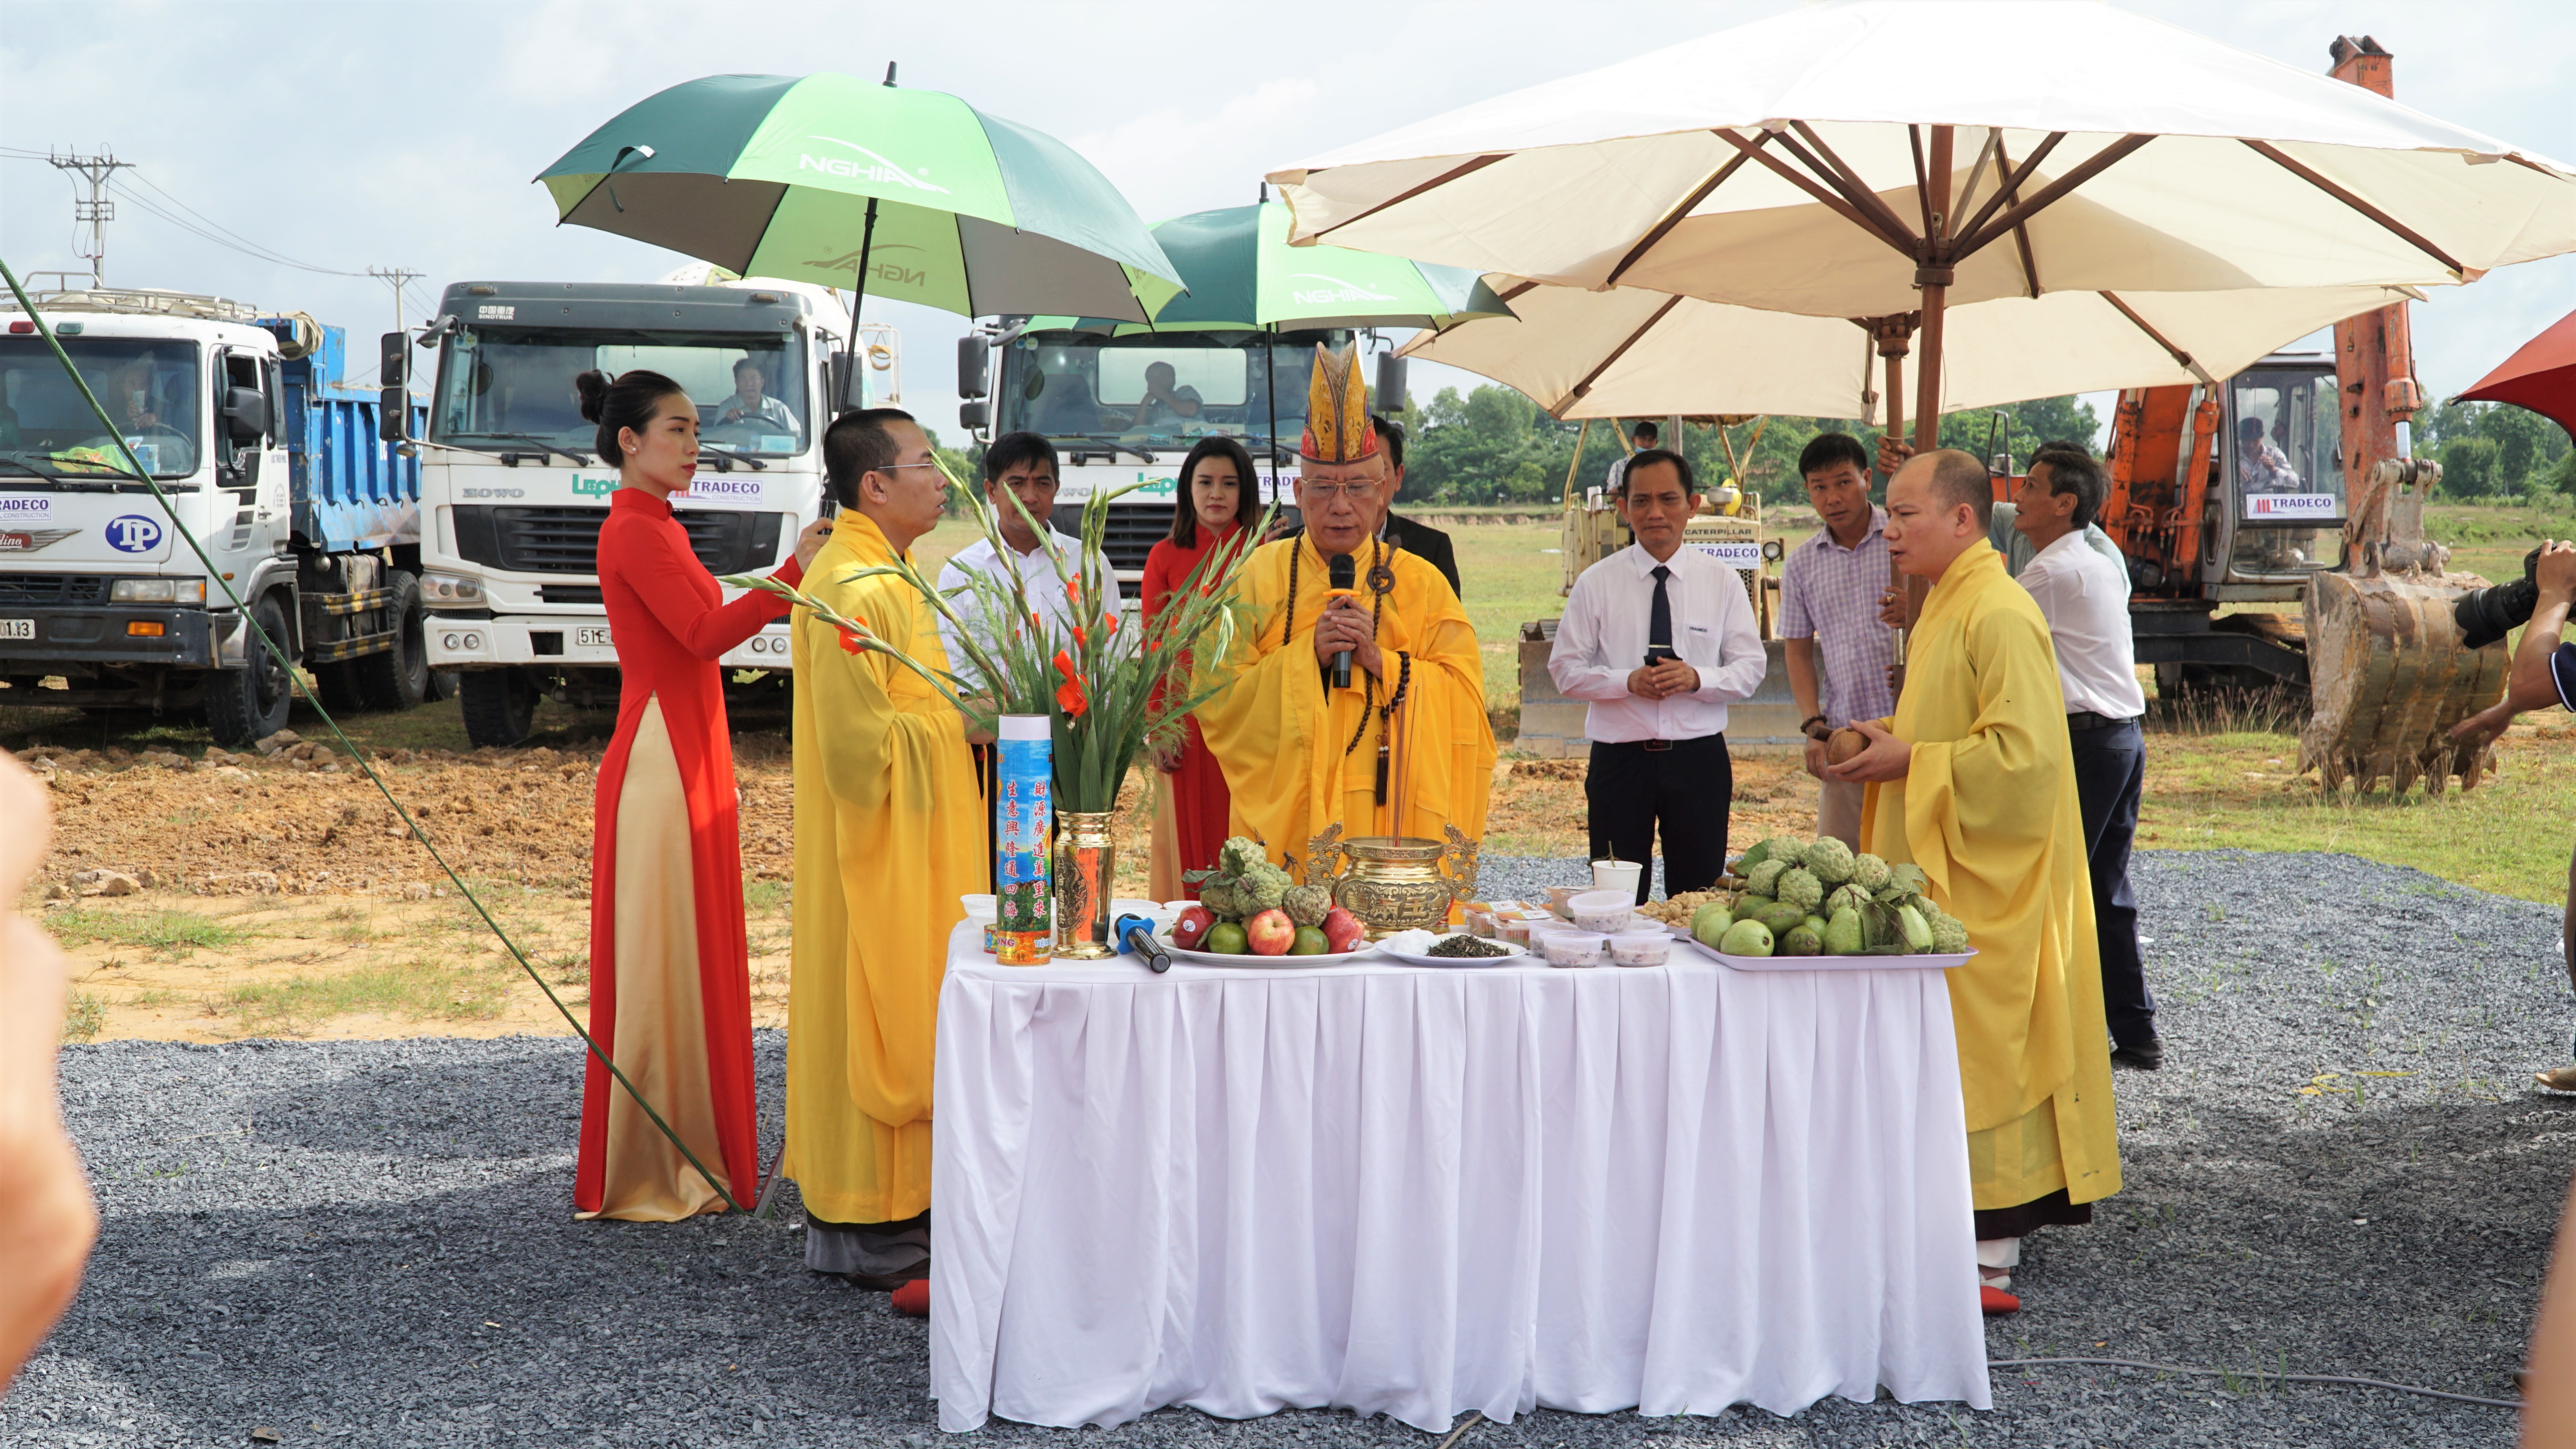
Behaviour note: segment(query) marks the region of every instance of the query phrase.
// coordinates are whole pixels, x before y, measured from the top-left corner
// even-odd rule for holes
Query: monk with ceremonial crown
[[[2030,594],[2013,581],[1987,538],[1992,492],[1986,464],[1964,451],[1944,449],[1910,459],[1890,481],[1885,534],[1898,569],[1932,584],[1909,642],[1904,685],[1892,720],[1854,722],[1871,739],[1867,749],[1827,773],[1867,785],[1861,833],[1871,853],[1922,868],[1932,900],[1965,925],[1976,956],[1947,973],[1960,1062],[1984,1306],[1990,1314],[2019,1308],[2008,1288],[2022,1237],[2040,1225],[2090,1223],[2093,1204],[2121,1187],[2102,984],[2070,741],[2049,627]]]
[[[1261,841],[1270,859],[1302,874],[1311,841],[1337,825],[1343,837],[1404,836],[1444,841],[1452,827],[1472,845],[1484,831],[1496,747],[1486,715],[1478,641],[1453,589],[1435,566],[1383,536],[1391,491],[1387,462],[1370,419],[1355,346],[1338,353],[1318,345],[1295,490],[1304,532],[1259,547],[1238,580],[1253,617],[1229,656],[1209,666],[1233,672],[1233,684],[1195,715],[1232,795],[1230,832]],[[1347,683],[1337,676],[1335,656],[1348,653]],[[1344,559],[1345,586],[1335,587],[1335,560]]]

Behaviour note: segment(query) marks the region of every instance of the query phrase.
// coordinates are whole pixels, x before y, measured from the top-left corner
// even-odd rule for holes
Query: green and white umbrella
[[[950,94],[894,87],[841,75],[705,77],[666,89],[626,109],[541,173],[563,222],[597,228],[682,252],[743,274],[840,287],[973,316],[1007,312],[1073,312],[1143,322],[1177,288],[1178,272],[1122,195],[1091,164],[1050,136],[977,110]]]
[[[1248,332],[1407,327],[1437,331],[1475,317],[1512,317],[1511,309],[1473,271],[1326,245],[1291,248],[1287,241],[1293,217],[1285,203],[1268,203],[1197,212],[1156,224],[1151,234],[1175,267],[1183,288],[1176,294],[1157,277],[1135,275],[1135,298],[1152,315],[1149,323],[1103,316],[1038,318],[1038,325],[1129,334],[1149,331]]]

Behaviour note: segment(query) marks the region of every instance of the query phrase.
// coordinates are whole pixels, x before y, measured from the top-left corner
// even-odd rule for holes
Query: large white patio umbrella
[[[1931,445],[1941,403],[1946,309],[2000,298],[2460,283],[2501,265],[2576,250],[2576,172],[2494,138],[2437,120],[2383,97],[2100,4],[1840,0],[1801,9],[1451,112],[1270,174],[1296,212],[1293,237],[1583,288],[1636,287],[1751,308],[1845,318],[1920,318],[1916,440]]]
[[[1516,314],[1478,318],[1414,337],[1400,352],[1476,373],[1521,391],[1559,419],[1765,413],[1860,419],[1876,424],[1878,336],[1850,319],[1768,311],[1625,287],[1596,292],[1495,275],[1485,280]],[[2288,342],[2352,315],[2421,295],[2411,288],[2365,287],[2156,293],[2053,292],[1952,306],[1947,315],[1941,411],[1952,412],[2068,393],[2192,383],[2212,384]]]

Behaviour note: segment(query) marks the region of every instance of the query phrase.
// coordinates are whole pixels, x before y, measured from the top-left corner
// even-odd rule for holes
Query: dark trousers
[[[2154,1002],[2144,977],[2136,927],[2136,902],[2127,876],[2143,783],[2143,737],[2137,721],[2071,732],[2070,738],[2093,897],[2106,1015],[2113,1038],[2121,1045],[2140,1045],[2155,1039]]]
[[[1592,743],[1585,788],[1592,859],[1614,858],[1650,864],[1659,827],[1661,835],[1666,895],[1712,888],[1724,868],[1732,790],[1731,761],[1722,734],[1671,742],[1668,749],[1648,749],[1644,743]],[[1654,873],[1649,869],[1640,872],[1637,901],[1648,901]]]

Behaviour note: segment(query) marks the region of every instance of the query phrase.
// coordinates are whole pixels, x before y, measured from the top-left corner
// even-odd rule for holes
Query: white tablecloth
[[[1532,1408],[1713,1414],[1741,1401],[1789,1415],[1827,1394],[1989,1404],[1959,1083],[1947,992],[1937,970],[1741,974],[1680,948],[1665,968],[1414,968],[1383,960],[1303,971],[1176,967],[1156,978],[1134,961],[999,967],[963,927],[952,943],[937,1032],[931,1362],[943,1429],[972,1430],[993,1414],[1044,1425],[1117,1424],[1173,1403],[1232,1418],[1319,1405],[1383,1414],[1435,1433],[1471,1409],[1503,1422]]]

